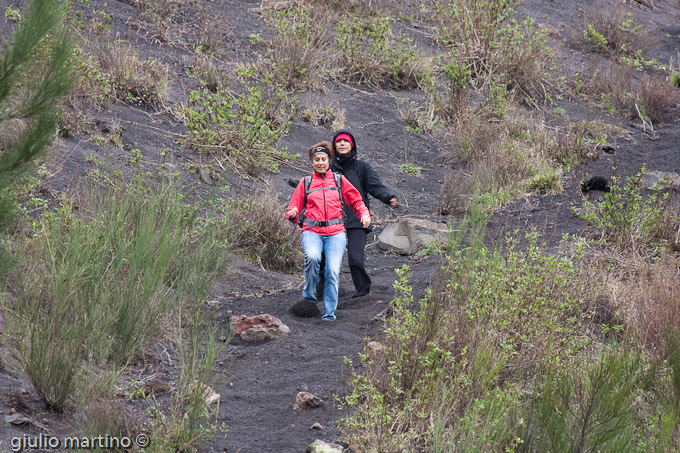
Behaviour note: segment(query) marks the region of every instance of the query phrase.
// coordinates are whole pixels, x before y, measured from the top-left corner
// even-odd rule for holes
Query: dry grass
[[[169,79],[169,69],[163,64],[153,59],[142,59],[130,46],[120,43],[109,44],[104,43],[97,54],[101,67],[108,75],[116,95],[119,99],[139,103],[146,103],[155,105],[167,99]]]
[[[6,148],[15,146],[18,144],[21,137],[27,129],[28,123],[23,119],[13,119],[1,122],[0,123],[0,152]]]
[[[548,39],[544,30],[538,29],[533,18],[517,21],[511,18],[519,2],[515,1],[435,0],[432,5],[433,13],[430,19],[435,29],[435,39],[447,49],[455,61],[463,62],[468,69],[470,78],[476,88],[501,82],[509,91],[517,93],[526,104],[533,105],[550,91],[553,85],[551,72],[553,64],[553,51],[548,44]]]
[[[638,338],[644,347],[662,356],[666,353],[668,334],[676,331],[680,325],[680,256],[672,253],[662,253],[653,263],[633,253],[618,260],[618,265],[613,267],[608,263],[609,284],[612,289],[612,305],[623,314],[625,327],[632,338]]]
[[[88,436],[96,436],[100,434],[105,433],[112,437],[118,437],[118,439],[125,437],[134,439],[136,435],[142,431],[142,425],[129,408],[124,401],[117,400],[100,399],[88,405],[83,411],[82,427],[83,435]]]
[[[200,83],[212,92],[215,92],[227,88],[228,82],[228,78],[225,73],[224,65],[217,59],[210,55],[202,54],[198,54],[194,63],[191,68],[191,71],[194,76],[199,79]]]
[[[644,112],[647,118],[654,124],[660,123],[678,117],[678,109],[672,110],[680,100],[680,90],[673,86],[662,76],[654,74],[651,75],[643,74],[639,86],[639,106]]]
[[[611,114],[623,113],[627,116],[631,116],[634,112],[635,95],[632,89],[634,81],[634,69],[629,66],[611,62],[601,65],[596,60],[590,60],[590,74],[587,86],[584,87],[583,93],[594,103],[600,105]]]
[[[463,165],[463,170],[445,178],[440,194],[439,211],[444,214],[459,212],[465,210],[471,197],[486,193],[493,194],[492,204],[503,204],[515,196],[526,191],[538,193],[559,193],[562,189],[561,177],[562,171],[597,157],[595,140],[613,139],[614,131],[600,130],[595,123],[585,122],[574,124],[568,123],[555,127],[549,127],[541,115],[530,116],[511,108],[502,120],[490,121],[488,115],[481,109],[466,108],[458,113],[440,132],[452,154],[452,160]]]
[[[280,2],[270,2],[263,3],[263,12],[269,26],[274,32],[274,37],[266,42],[265,59],[261,61],[262,71],[271,73],[276,81],[280,82],[286,88],[304,87],[318,84],[322,77],[322,72],[328,59],[326,52],[332,41],[331,32],[338,16],[331,6],[325,5],[311,6],[302,1]]]
[[[621,3],[611,4],[601,1],[592,5],[583,17],[575,21],[572,39],[576,44],[585,49],[598,53],[603,53],[614,58],[619,58],[625,55],[634,53],[639,50],[643,54],[655,48],[657,44],[653,33],[649,29],[635,24],[629,8]]]
[[[230,246],[236,251],[243,253],[266,269],[288,272],[298,272],[304,260],[300,248],[296,246],[289,247],[287,243],[293,226],[284,219],[285,206],[281,203],[276,195],[268,191],[261,191],[238,200],[233,200],[229,203],[228,221],[225,227]]]
[[[319,101],[302,110],[301,115],[302,119],[316,126],[324,126],[334,131],[344,127],[346,119],[346,114],[345,109],[340,108],[337,104],[337,102],[333,105]]]
[[[603,108],[611,114],[622,115],[631,119],[635,119],[642,115],[645,120],[655,124],[670,120],[678,116],[678,112],[675,106],[680,99],[680,92],[661,75],[643,73],[637,78],[637,72],[630,66],[611,61],[604,65],[599,64],[596,60],[591,60],[588,81],[581,91],[590,102]]]

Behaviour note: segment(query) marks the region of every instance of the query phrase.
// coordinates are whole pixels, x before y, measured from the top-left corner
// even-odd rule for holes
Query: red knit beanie
[[[350,145],[353,146],[354,146],[353,141],[351,135],[350,135],[346,133],[340,133],[335,139],[334,144],[343,139],[349,141]]]

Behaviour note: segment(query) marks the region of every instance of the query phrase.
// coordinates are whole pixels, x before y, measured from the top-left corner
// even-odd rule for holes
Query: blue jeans
[[[301,295],[307,300],[316,301],[316,287],[319,276],[319,266],[323,254],[325,258],[323,304],[323,320],[336,320],[335,313],[338,301],[339,273],[347,241],[346,233],[342,232],[331,236],[322,236],[310,231],[302,231],[302,243],[305,254],[304,272],[305,276],[305,286]]]

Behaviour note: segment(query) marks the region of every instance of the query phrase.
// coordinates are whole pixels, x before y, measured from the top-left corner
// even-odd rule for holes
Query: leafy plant
[[[584,197],[579,215],[599,229],[603,238],[623,248],[643,246],[655,246],[659,241],[660,226],[663,225],[662,219],[669,200],[669,194],[663,192],[663,181],[650,188],[650,192],[645,195],[644,178],[647,168],[643,168],[636,174],[627,178],[622,186],[617,177],[613,177],[609,192],[604,194],[602,203],[596,203]]]
[[[410,163],[404,163],[399,166],[399,171],[400,171],[407,174],[414,175],[420,175],[422,171],[422,168],[415,165],[416,164]]]
[[[199,91],[192,91],[189,96],[189,105],[182,110],[189,132],[188,144],[196,150],[221,156],[237,171],[244,175],[257,176],[266,171],[277,171],[279,162],[293,157],[276,146],[279,139],[287,132],[297,107],[280,86],[268,79],[258,82],[252,69],[246,69],[237,74],[244,90],[239,93],[219,89],[213,93],[206,89]]]
[[[337,32],[336,43],[340,64],[339,77],[349,81],[370,86],[384,88],[389,87],[394,89],[418,87],[427,80],[429,76],[422,62],[422,58],[407,39],[399,40],[392,35],[392,19],[388,17],[362,17],[351,15],[337,24]]]
[[[129,358],[155,338],[171,313],[180,312],[207,298],[222,262],[218,239],[219,231],[199,228],[202,222],[195,208],[184,206],[174,183],[167,183],[152,192],[137,179],[135,183],[106,194],[92,194],[92,211],[82,209],[76,214],[67,204],[55,213],[43,215],[35,235],[26,245],[22,262],[9,277],[16,298],[3,302],[3,310],[8,322],[6,334],[16,348],[20,362],[41,398],[52,408],[61,411],[110,392],[114,380]]]

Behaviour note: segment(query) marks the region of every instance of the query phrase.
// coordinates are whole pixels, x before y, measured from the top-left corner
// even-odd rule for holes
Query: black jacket
[[[340,129],[335,133],[333,141],[333,146],[335,150],[335,137],[342,133],[348,134],[352,137],[353,145],[352,149],[348,155],[342,156],[336,153],[330,164],[331,170],[344,175],[355,188],[359,191],[366,206],[370,209],[368,194],[387,204],[394,195],[382,182],[375,171],[368,162],[361,160],[356,157],[356,141],[352,133],[347,129]],[[359,219],[350,207],[346,205],[344,206],[345,228],[363,228]]]

